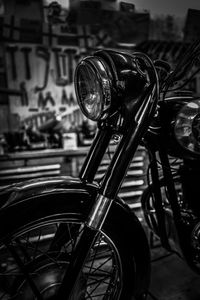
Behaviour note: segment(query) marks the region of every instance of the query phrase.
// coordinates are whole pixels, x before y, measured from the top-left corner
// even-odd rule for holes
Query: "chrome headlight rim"
[[[104,61],[100,57],[94,56],[89,56],[80,61],[80,62],[77,66],[75,72],[74,79],[75,77],[75,90],[79,106],[84,115],[89,119],[94,120],[92,121],[97,121],[105,119],[108,117],[111,106],[112,86],[112,77],[108,67]],[[84,99],[81,97],[79,87],[79,77],[81,68],[88,68],[93,71],[100,86],[101,107],[99,113],[95,117],[91,116],[89,112],[87,110],[84,104]]]

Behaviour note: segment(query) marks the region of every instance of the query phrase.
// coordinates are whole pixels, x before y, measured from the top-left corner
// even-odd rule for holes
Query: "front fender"
[[[52,178],[28,181],[8,187],[1,192],[0,199],[4,199],[4,203],[0,210],[0,240],[8,241],[9,235],[15,233],[16,228],[23,230],[25,224],[33,225],[38,220],[45,222],[52,221],[52,216],[56,216],[58,220],[62,214],[62,218],[66,213],[66,216],[76,220],[77,214],[81,214],[82,220],[86,220],[96,196],[98,192],[98,185],[84,183],[79,179],[67,177],[60,177],[56,178]],[[103,226],[103,230],[106,234],[112,227],[112,237],[116,242],[116,247],[122,248],[125,247],[130,255],[131,261],[134,260],[135,264],[135,273],[133,283],[135,279],[138,295],[145,293],[149,282],[150,262],[148,243],[143,229],[138,219],[126,204],[121,199],[117,198],[112,204]]]
[[[57,201],[69,201],[66,199],[73,199],[70,201],[80,202],[80,205],[84,205],[87,212],[94,201],[98,191],[98,185],[89,183],[82,182],[79,178],[75,178],[67,176],[61,176],[57,177],[44,178],[29,180],[8,186],[0,191],[0,210],[3,216],[6,209],[11,207],[15,210],[29,206],[29,205],[38,206],[38,209],[44,207],[50,206]],[[125,212],[134,216],[127,204],[120,198],[117,198],[113,205],[115,207],[117,204],[118,209],[122,210]],[[69,195],[70,193],[70,197],[66,197]]]
[[[4,208],[11,205],[14,205],[25,199],[41,197],[41,196],[60,193],[84,193],[92,195],[97,192],[97,185],[83,183],[80,179],[67,176],[62,176],[58,177],[41,178],[37,179],[29,180],[8,186],[0,191],[0,208]]]

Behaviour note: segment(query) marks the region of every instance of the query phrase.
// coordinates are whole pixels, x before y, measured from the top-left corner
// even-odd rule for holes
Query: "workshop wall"
[[[94,42],[93,38],[81,27],[78,29],[76,34],[66,34],[62,26],[56,26],[52,29],[45,23],[42,24],[43,28],[40,34],[42,42],[39,43],[33,37],[33,43],[30,43],[30,32],[27,39],[23,36],[26,42],[21,42],[20,33],[22,28],[15,25],[20,22],[15,17],[14,24],[12,18],[7,16],[3,19],[5,29],[2,33],[9,42],[5,42],[1,47],[0,62],[3,66],[0,70],[1,82],[1,87],[5,87],[5,93],[1,93],[0,98],[1,112],[4,116],[6,111],[6,118],[0,118],[2,125],[0,131],[3,132],[7,130],[14,130],[18,129],[22,122],[31,123],[36,126],[38,126],[52,115],[61,113],[64,120],[66,130],[70,130],[74,126],[78,126],[82,123],[83,117],[77,104],[74,89],[73,78],[75,68],[80,58],[90,53],[88,49]],[[12,30],[12,39],[10,37]]]
[[[0,18],[0,38],[2,42],[2,60],[0,52],[0,104],[6,116],[2,125],[0,119],[0,134],[6,130],[18,130],[22,123],[33,123],[34,126],[38,126],[54,114],[62,113],[66,130],[70,130],[77,126],[84,120],[77,105],[74,91],[73,78],[75,67],[81,58],[92,53],[98,48],[115,48],[127,41],[131,46],[142,40],[146,40],[148,36],[150,17],[149,13],[136,13],[133,5],[129,8],[123,6],[119,11],[95,7],[96,1],[88,6],[88,1],[81,1],[79,9],[75,12],[61,7],[61,11],[58,16],[51,13],[52,6],[56,4],[59,11],[59,3],[52,1],[47,5],[49,1],[33,0],[6,0],[4,4],[4,12]],[[1,71],[1,62],[3,66]]]
[[[77,105],[74,90],[73,80],[74,72],[79,56],[80,49],[78,48],[62,46],[56,47],[49,47],[42,45],[15,43],[15,44],[6,44],[6,63],[8,88],[11,90],[18,90],[22,93],[19,95],[9,96],[10,110],[11,114],[19,116],[20,121],[30,121],[35,122],[34,126],[39,126],[44,119],[52,114],[65,113],[68,118],[67,128],[73,125],[73,120],[77,125],[82,122],[80,112]],[[37,114],[38,118],[33,118],[34,114]]]
[[[5,93],[0,95],[0,101],[1,109],[5,105],[3,114],[8,111],[0,129],[1,133],[7,130],[15,130],[19,128],[23,122],[30,123],[38,127],[43,122],[54,114],[62,113],[66,130],[70,130],[82,123],[84,118],[77,104],[74,89],[73,76],[74,78],[74,71],[79,60],[94,51],[94,49],[105,47],[111,41],[111,37],[106,34],[104,30],[101,29],[95,32],[95,36],[90,30],[90,27],[86,25],[77,25],[76,33],[68,33],[68,29],[63,25],[50,26],[46,23],[42,23],[40,31],[37,23],[32,22],[26,27],[19,26],[20,20],[11,16],[7,16],[0,20],[2,23],[2,39],[6,41],[2,45],[2,59],[0,59],[0,65],[2,62],[2,74],[0,68],[1,83],[1,87],[5,87]],[[3,122],[1,117],[0,124]],[[32,35],[32,43],[30,37]]]
[[[8,0],[3,2],[4,4],[0,18],[0,37],[2,42],[0,46],[0,129],[0,133],[7,131],[16,131],[25,123],[35,126],[39,126],[53,115],[61,113],[63,118],[63,124],[66,130],[70,130],[74,126],[78,126],[82,121],[83,117],[77,105],[74,91],[73,78],[76,65],[81,56],[81,52],[87,53],[82,40],[78,35],[82,35],[82,29],[78,29],[75,34],[68,34],[68,29],[66,24],[53,24],[48,23],[43,1],[39,0],[29,1]]]

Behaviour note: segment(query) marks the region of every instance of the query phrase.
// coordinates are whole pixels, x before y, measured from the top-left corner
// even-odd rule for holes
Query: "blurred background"
[[[46,121],[56,115],[62,114],[62,132],[80,131],[81,126],[86,124],[76,102],[73,84],[73,74],[77,63],[83,56],[87,55],[100,48],[113,48],[131,50],[138,49],[146,52],[153,58],[162,58],[173,64],[184,49],[185,45],[198,38],[200,31],[200,4],[198,0],[179,1],[137,0],[133,1],[105,0],[94,1],[76,0],[61,0],[57,1],[47,0],[0,0],[0,131],[0,135],[6,135],[7,143],[11,143],[13,131],[29,129],[29,135]],[[196,92],[200,91],[199,78],[194,78],[191,88]],[[1,152],[6,151],[8,146],[10,151],[14,145],[5,145],[1,147]],[[38,148],[34,144],[29,141],[29,148]],[[56,145],[49,143],[48,147],[56,147]],[[28,148],[27,143],[23,148]]]
[[[77,63],[84,57],[92,54],[95,50],[108,48],[129,51],[142,51],[146,53],[153,59],[162,59],[174,66],[189,44],[200,37],[200,2],[196,0],[179,1],[137,0],[122,1],[118,0],[60,0],[56,1],[48,0],[0,0],[0,149],[0,186],[23,180],[47,176],[67,175],[77,176],[96,131],[96,124],[85,119],[78,106],[74,89],[74,73]],[[144,149],[140,147],[131,165],[120,194],[134,210],[140,207],[140,197],[146,184],[146,158]],[[188,91],[196,94],[200,94],[200,79],[198,73],[187,87]],[[109,155],[103,161],[97,177],[101,178],[109,163]],[[113,144],[109,152],[113,153],[117,142],[113,140]]]
[[[108,48],[129,51],[142,51],[146,53],[153,59],[162,59],[174,66],[189,44],[200,38],[200,0],[169,0],[165,1],[161,0],[89,0],[0,0],[0,187],[5,185],[27,179],[32,179],[42,177],[64,175],[77,176],[89,147],[96,131],[96,124],[85,119],[78,107],[74,89],[74,71],[78,62],[84,57],[92,54],[95,50]],[[169,300],[197,300],[200,296],[198,289],[199,285],[199,278],[194,276],[177,258],[169,257],[153,265],[154,276],[151,289],[154,295],[150,299]],[[139,147],[131,164],[124,182],[120,191],[120,195],[137,214],[142,222],[140,197],[146,185],[146,175],[147,160],[144,148]],[[102,162],[95,179],[98,180],[103,176],[118,140],[113,139],[108,152]],[[195,95],[200,95],[200,78],[198,73],[186,88]],[[162,251],[154,246],[154,239],[151,245],[156,257],[163,255]],[[169,285],[166,290],[166,281]]]
[[[84,57],[92,54],[96,49],[108,48],[129,51],[142,51],[146,53],[153,59],[162,59],[167,61],[173,66],[184,52],[187,46],[200,36],[200,2],[196,0],[179,1],[137,0],[122,1],[118,0],[60,0],[56,1],[48,0],[0,0],[0,168],[0,186],[26,179],[47,176],[68,175],[77,176],[83,161],[96,131],[96,124],[85,119],[78,106],[74,89],[74,73],[77,63]],[[145,153],[143,148],[139,148],[123,187],[121,194],[132,208],[140,207],[139,198],[145,186]],[[200,79],[198,73],[186,88],[195,95],[200,93]],[[105,159],[99,171],[99,179],[108,166],[109,159]]]

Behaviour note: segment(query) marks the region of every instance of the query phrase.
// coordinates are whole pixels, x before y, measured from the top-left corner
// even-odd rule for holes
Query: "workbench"
[[[6,185],[10,183],[17,182],[22,180],[35,178],[48,176],[67,175],[73,176],[77,176],[78,171],[83,160],[88,151],[88,147],[78,147],[80,148],[67,150],[61,149],[49,149],[29,151],[11,152],[5,154],[0,156],[0,185]]]
[[[49,177],[63,175],[67,175],[77,177],[86,155],[88,153],[89,147],[85,146],[74,149],[67,150],[61,149],[52,149],[16,152],[0,155],[0,186],[4,186],[10,183],[41,177]],[[146,185],[146,157],[144,147],[139,147],[130,165],[126,176],[119,193],[119,196],[123,198],[132,209],[139,209],[141,205],[140,200],[141,195]],[[110,156],[112,156],[116,146],[109,146],[109,156],[107,153],[103,159],[95,177],[95,181],[100,181],[108,167],[110,160]]]

